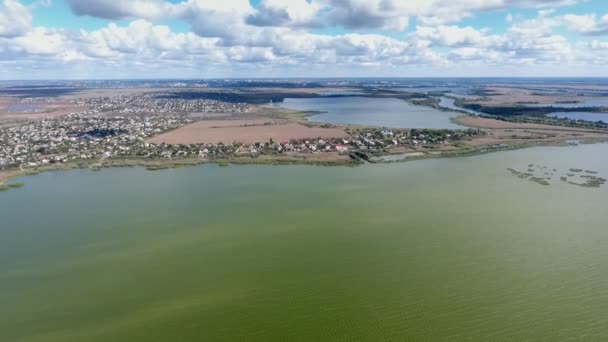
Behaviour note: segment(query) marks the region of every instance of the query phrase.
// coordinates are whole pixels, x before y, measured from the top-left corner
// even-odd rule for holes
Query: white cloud
[[[416,17],[419,23],[429,26],[455,22],[479,12],[512,8],[551,8],[574,4],[585,0],[406,0],[263,0],[256,9],[252,7],[248,0],[186,0],[176,3],[171,3],[165,0],[136,0],[126,1],[104,0],[66,0],[76,14],[111,19],[140,18],[148,19],[175,18],[185,20],[191,24],[196,33],[205,36],[220,37],[231,36],[232,32],[241,28],[245,25],[300,28],[304,27],[337,26],[358,30],[375,29],[390,31],[403,31],[407,28],[411,18]]]
[[[282,76],[315,72],[319,75],[344,70],[354,73],[371,72],[398,76],[404,69],[428,70],[446,68],[456,70],[489,70],[494,72],[521,65],[541,67],[589,64],[598,65],[608,60],[608,54],[600,50],[607,45],[602,40],[579,44],[555,32],[565,25],[582,34],[600,34],[607,17],[555,15],[553,8],[574,1],[522,0],[434,0],[423,1],[369,0],[264,0],[254,9],[247,0],[190,0],[174,3],[158,0],[109,1],[99,0],[82,1],[68,0],[76,14],[128,20],[127,24],[110,23],[94,31],[54,29],[41,27],[31,28],[31,15],[24,28],[0,36],[0,59],[3,63],[14,62],[17,66],[53,69],[77,69],[86,74],[88,68],[118,72],[174,72],[181,71],[192,77],[194,71],[205,70],[236,72],[246,70],[241,76],[272,70]],[[479,27],[448,24],[479,12],[517,7],[538,8],[538,16],[529,19],[516,12],[509,16],[508,28],[500,33]],[[181,20],[191,26],[191,33],[173,32],[169,26],[159,24],[164,19]],[[350,28],[346,33],[336,35],[313,33],[313,28],[335,25]],[[414,16],[417,24],[414,32],[388,35],[384,31],[404,32]],[[3,6],[11,5],[29,12],[28,8],[13,0],[4,0]]]
[[[14,45],[15,50],[34,55],[41,55],[54,56],[59,54],[64,50],[66,42],[65,36],[59,31],[55,31],[44,28],[36,28],[24,35],[14,39],[15,47]]]
[[[496,35],[487,35],[482,31],[469,26],[466,27],[450,26],[441,25],[436,27],[419,26],[413,35],[416,39],[427,40],[437,45],[450,47],[459,46],[488,46],[492,45],[496,46],[503,43],[503,39]]]
[[[584,0],[453,0],[409,0],[405,1],[397,0],[317,0],[328,5],[330,24],[335,24],[351,28],[372,28],[396,31],[406,30],[410,17],[416,17],[419,24],[430,26],[456,22],[464,18],[472,16],[479,12],[517,8],[552,8],[574,4]]]
[[[588,35],[608,35],[608,13],[598,19],[596,14],[577,15],[573,15],[564,15],[562,18],[565,24],[570,30],[581,34]]]
[[[306,0],[263,0],[256,9],[254,13],[249,15],[246,20],[248,24],[259,26],[280,26],[303,27],[318,27],[322,26],[322,21],[318,13],[324,8],[319,2],[309,2]]]
[[[32,17],[29,9],[16,0],[3,0],[0,4],[0,37],[13,37],[21,35],[28,31],[31,27]]]
[[[108,19],[143,18],[150,19],[159,18],[167,14],[172,5],[162,0],[131,0],[127,1],[105,0],[66,0],[68,4],[76,15],[87,15],[92,17],[96,17]]]

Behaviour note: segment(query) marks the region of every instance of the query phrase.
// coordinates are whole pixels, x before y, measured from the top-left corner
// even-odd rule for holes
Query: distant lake
[[[322,97],[318,98],[288,98],[279,106],[302,111],[319,111],[324,113],[308,117],[309,121],[336,124],[351,124],[398,128],[413,128],[457,129],[465,127],[450,122],[451,118],[458,116],[456,112],[445,112],[429,107],[413,105],[401,99],[389,98],[343,97]]]
[[[601,121],[608,123],[608,113],[605,114],[601,113],[577,112],[555,112],[553,113],[547,114],[547,116],[561,118],[566,118],[574,120],[581,120],[590,121],[594,122]]]
[[[156,171],[133,168],[55,172],[24,178],[25,187],[0,193],[0,342],[18,342],[315,341],[608,341],[608,210],[608,184],[596,190],[570,185],[558,179],[571,167],[597,171],[599,176],[608,177],[608,144],[570,147],[543,147],[478,156],[352,167],[278,166],[204,166]],[[557,169],[548,187],[511,175],[506,168],[525,171],[531,163]]]
[[[354,96],[363,95],[363,93],[359,91],[323,91],[319,93],[319,95],[324,96]]]
[[[6,109],[9,112],[21,112],[32,111],[44,108],[44,106],[43,105],[35,104],[13,104],[8,106]]]

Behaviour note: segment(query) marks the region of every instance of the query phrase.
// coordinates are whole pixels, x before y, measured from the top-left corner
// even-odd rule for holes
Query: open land
[[[536,90],[510,87],[489,87],[484,90],[491,94],[482,98],[477,98],[478,102],[488,106],[497,106],[514,105],[540,103],[577,102],[592,98],[573,94],[569,95],[565,94],[554,95],[556,94],[543,94]]]
[[[316,97],[322,92],[360,92],[369,97],[393,97],[433,104],[434,97],[408,90],[402,92],[351,86],[304,87],[292,86],[286,88],[258,85],[250,88],[101,88],[67,90],[56,96],[31,97],[30,93],[20,96],[0,94],[0,183],[26,174],[70,168],[94,167],[143,166],[152,170],[211,162],[220,163],[307,163],[321,165],[354,165],[364,162],[376,162],[380,156],[403,154],[410,159],[446,157],[484,153],[530,146],[564,144],[570,141],[597,142],[608,140],[608,130],[590,123],[577,123],[558,121],[540,116],[517,115],[514,121],[509,115],[461,116],[454,121],[472,129],[454,130],[391,129],[345,125],[313,124],[304,119],[313,113],[263,106],[270,102],[279,102],[288,97]],[[568,96],[544,95],[529,89],[505,86],[481,88],[485,96],[467,97],[469,103],[506,106],[526,102],[575,101]],[[15,105],[36,105],[35,109],[13,112],[6,109]]]
[[[252,144],[271,141],[286,142],[293,140],[302,140],[318,138],[324,139],[335,138],[345,138],[349,135],[341,128],[327,128],[308,126],[298,123],[291,123],[274,120],[255,119],[253,120],[210,120],[200,121],[151,138],[147,142],[157,144],[173,144],[182,145],[220,143],[226,143],[231,141],[246,144]]]

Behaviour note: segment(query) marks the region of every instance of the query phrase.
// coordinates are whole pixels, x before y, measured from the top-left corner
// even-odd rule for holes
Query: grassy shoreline
[[[149,171],[155,171],[208,164],[215,164],[220,166],[237,165],[303,165],[326,166],[346,166],[351,167],[360,165],[367,162],[341,156],[316,158],[305,155],[261,155],[254,158],[247,156],[240,156],[228,159],[220,159],[210,160],[195,158],[176,160],[115,159],[104,160],[81,161],[72,163],[47,165],[32,169],[16,169],[0,171],[0,192],[24,186],[21,182],[17,187],[8,183],[13,180],[42,173],[80,169],[100,170],[104,168],[121,167],[142,167]],[[440,150],[420,151],[423,155],[408,157],[398,160],[370,162],[381,164],[441,158],[448,158],[467,157],[484,154],[542,146],[565,146],[573,138],[565,138],[561,137],[547,140],[537,139],[525,141],[509,142],[502,142],[498,141],[476,146],[467,145],[451,150]],[[301,111],[268,107],[264,115],[270,117],[305,124],[315,125],[319,124],[306,119],[311,116],[322,112],[312,111]],[[553,127],[549,130],[558,131],[571,131],[583,133],[595,133],[606,134],[602,138],[582,136],[576,140],[582,143],[608,143],[608,131],[600,130],[579,129],[570,127]],[[459,115],[451,118],[451,122],[467,127],[484,129],[489,132],[501,129],[494,127],[485,127],[465,120],[472,117],[464,112]],[[538,129],[546,129],[550,127],[536,127],[523,124],[514,124],[515,127],[508,127],[515,130]],[[403,154],[395,151],[388,151],[374,156],[386,156]],[[349,125],[337,125],[342,128],[360,128],[371,126]],[[402,100],[414,103],[410,98]]]
[[[140,167],[150,171],[154,171],[211,164],[222,166],[237,165],[302,165],[340,167],[352,167],[364,164],[363,162],[351,159],[306,159],[300,156],[261,156],[256,158],[246,157],[238,157],[231,159],[203,160],[198,158],[178,160],[156,160],[150,161],[137,159],[96,161],[44,166],[34,169],[0,171],[0,191],[4,191],[25,186],[23,182],[13,184],[8,182],[24,177],[37,175],[41,173],[83,169],[100,170],[104,168],[125,167]],[[392,161],[378,161],[377,164],[387,164],[431,159],[467,157],[499,152],[516,150],[534,147],[555,146],[571,146],[566,139],[559,141],[533,141],[522,143],[515,143],[469,146],[454,150],[429,152],[419,156],[409,157]],[[608,143],[608,138],[600,139],[581,138],[578,144]],[[382,155],[386,156],[401,154],[388,152]]]

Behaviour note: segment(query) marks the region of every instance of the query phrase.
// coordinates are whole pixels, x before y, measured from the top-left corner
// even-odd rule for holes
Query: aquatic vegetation
[[[603,178],[599,177],[591,176],[581,176],[585,181],[584,183],[580,183],[570,182],[570,184],[576,185],[584,187],[597,188],[601,187],[601,185],[605,184],[607,180]]]
[[[585,170],[577,168],[569,168],[570,173],[560,176],[560,180],[565,183],[578,186],[590,188],[598,188],[605,184],[607,180],[601,177],[595,176],[599,172],[591,170]],[[551,185],[550,181],[554,175],[554,173],[546,172],[548,166],[529,164],[528,167],[527,172],[522,172],[512,168],[507,169],[510,173],[522,179],[527,179],[538,184],[545,186]],[[551,168],[555,173],[559,172],[556,168]]]
[[[549,186],[551,184],[544,179],[545,178],[534,177],[530,177],[530,180],[541,185],[545,186]]]
[[[4,184],[0,184],[0,192],[5,191],[7,191],[11,189],[16,189],[21,188],[25,186],[25,183],[21,182],[17,182],[19,183]]]
[[[532,176],[532,174],[528,173],[521,172],[511,168],[506,169],[511,172],[513,174],[517,176],[519,177],[517,178],[527,178]]]
[[[15,189],[17,188],[21,188],[25,186],[25,183],[23,182],[20,182],[16,183],[8,184],[8,187],[11,188]]]

